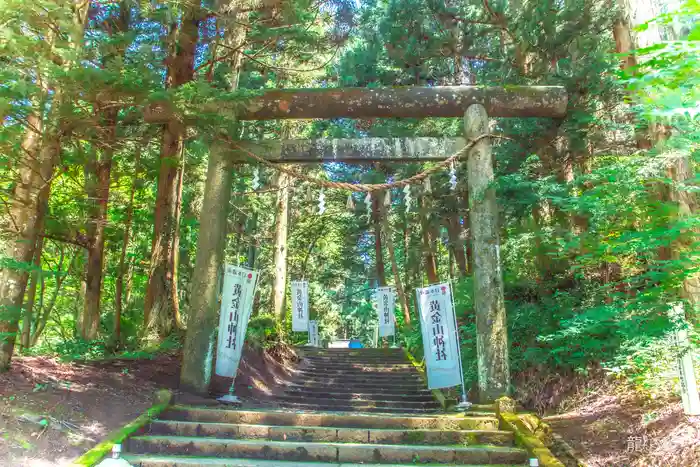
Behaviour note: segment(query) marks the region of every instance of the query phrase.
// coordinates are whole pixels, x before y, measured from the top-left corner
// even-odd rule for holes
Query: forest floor
[[[556,413],[543,417],[545,421],[560,438],[574,450],[576,457],[590,467],[606,467],[610,466],[641,467],[651,466],[670,467],[700,466],[700,417],[689,417],[684,415],[682,405],[678,398],[651,398],[642,396],[627,386],[618,382],[599,379],[578,394],[563,399]]]
[[[16,359],[10,372],[0,375],[0,465],[19,467],[67,466],[71,460],[93,446],[109,433],[135,418],[152,405],[155,391],[160,388],[176,389],[180,364],[178,355],[168,354],[149,360],[113,360],[100,362],[62,363],[55,359],[36,357],[21,357]],[[700,465],[700,417],[684,417],[679,401],[643,399],[619,385],[598,381],[579,393],[561,400],[556,414],[551,414],[544,419],[562,439],[575,450],[580,460],[591,467],[614,466],[662,466],[667,467]],[[272,356],[247,350],[236,386],[237,394],[259,398],[274,397],[275,388],[284,383],[289,375],[284,365],[276,360],[288,361],[293,355]],[[225,391],[225,382],[219,382],[219,392]]]
[[[198,399],[176,392],[180,367],[180,357],[175,354],[166,354],[150,359],[119,359],[95,362],[63,363],[56,359],[41,357],[15,357],[10,371],[0,375],[0,466],[25,467],[67,467],[71,461],[88,450],[112,432],[145,412],[154,402],[155,390],[163,388],[174,390],[177,401],[185,403],[215,402],[211,399]],[[253,396],[256,400],[274,397],[275,388],[287,378],[284,366],[278,363],[279,355],[275,357],[246,349],[236,382],[236,393],[242,397]],[[214,380],[214,392],[227,392],[227,382]],[[284,361],[295,357],[288,354],[280,356]]]

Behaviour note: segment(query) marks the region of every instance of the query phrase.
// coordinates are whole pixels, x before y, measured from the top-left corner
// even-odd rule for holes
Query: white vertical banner
[[[393,288],[389,287],[380,287],[377,290],[375,303],[378,315],[379,326],[378,329],[378,336],[381,337],[393,336],[395,333],[395,317],[394,313],[395,303],[395,294]]]
[[[249,269],[230,265],[226,265],[225,269],[221,302],[217,351],[217,355],[215,373],[220,376],[235,377],[240,361],[248,323],[251,314],[258,273]]]
[[[309,336],[309,345],[313,347],[320,347],[319,331],[318,326],[318,321],[314,320],[309,320],[309,330],[308,328]]]
[[[309,328],[309,315],[308,292],[308,281],[291,281],[292,305],[292,330],[295,332],[308,332]]]
[[[456,321],[451,292],[450,283],[442,283],[416,289],[418,307],[421,326],[429,389],[451,387],[461,384],[461,365],[459,361],[459,351],[456,332]]]
[[[669,316],[676,326],[676,328],[673,332],[673,340],[680,353],[677,363],[683,408],[686,415],[700,415],[700,399],[694,367],[693,360],[693,350],[688,337],[688,324],[685,318],[684,308],[682,304],[677,304],[669,311]]]

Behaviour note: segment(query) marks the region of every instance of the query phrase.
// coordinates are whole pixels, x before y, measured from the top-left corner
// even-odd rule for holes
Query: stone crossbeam
[[[234,115],[243,120],[303,119],[461,117],[470,105],[479,104],[484,106],[490,117],[537,117],[560,118],[566,115],[568,100],[567,91],[561,86],[515,86],[497,87],[475,86],[441,86],[437,87],[354,88],[288,89],[265,90],[247,100],[236,103],[220,102],[204,104],[199,108],[190,108],[187,117],[174,112],[171,106],[166,102],[155,103],[145,108],[144,119],[150,123],[163,123],[175,120],[186,122],[201,112]]]
[[[250,161],[245,156],[246,152],[251,152],[272,162],[289,163],[308,163],[337,162],[356,163],[381,161],[396,162],[439,161],[449,157],[465,145],[465,138],[452,138],[412,137],[414,138],[376,138],[354,139],[327,139],[264,141],[255,142],[245,141],[237,143],[243,151],[233,151],[240,153],[240,160]]]

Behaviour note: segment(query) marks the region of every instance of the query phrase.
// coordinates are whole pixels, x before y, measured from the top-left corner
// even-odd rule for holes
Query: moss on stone
[[[411,444],[423,444],[425,441],[425,432],[421,431],[407,431],[405,436],[406,442],[407,442]]]
[[[541,467],[564,467],[563,463],[555,457],[552,453],[543,443],[523,422],[517,414],[513,413],[502,412],[498,414],[501,425],[501,429],[513,432],[516,444],[526,449],[530,456],[537,458]]]
[[[72,462],[72,466],[80,466],[91,467],[95,465],[103,459],[111,452],[112,448],[115,444],[120,444],[130,436],[146,425],[168,407],[172,398],[172,393],[168,390],[160,390],[156,392],[156,402],[144,413],[128,424],[110,434],[105,441],[100,443]]]

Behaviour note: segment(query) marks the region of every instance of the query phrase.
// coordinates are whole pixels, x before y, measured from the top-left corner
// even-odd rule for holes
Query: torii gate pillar
[[[506,316],[504,301],[504,286],[501,266],[498,209],[494,187],[494,163],[489,139],[483,139],[470,150],[467,161],[469,204],[469,228],[472,242],[473,260],[474,304],[476,318],[477,366],[479,396],[480,402],[490,402],[508,393],[510,384]],[[465,137],[469,140],[490,132],[487,112],[483,105],[475,104],[468,107],[464,115]]]

